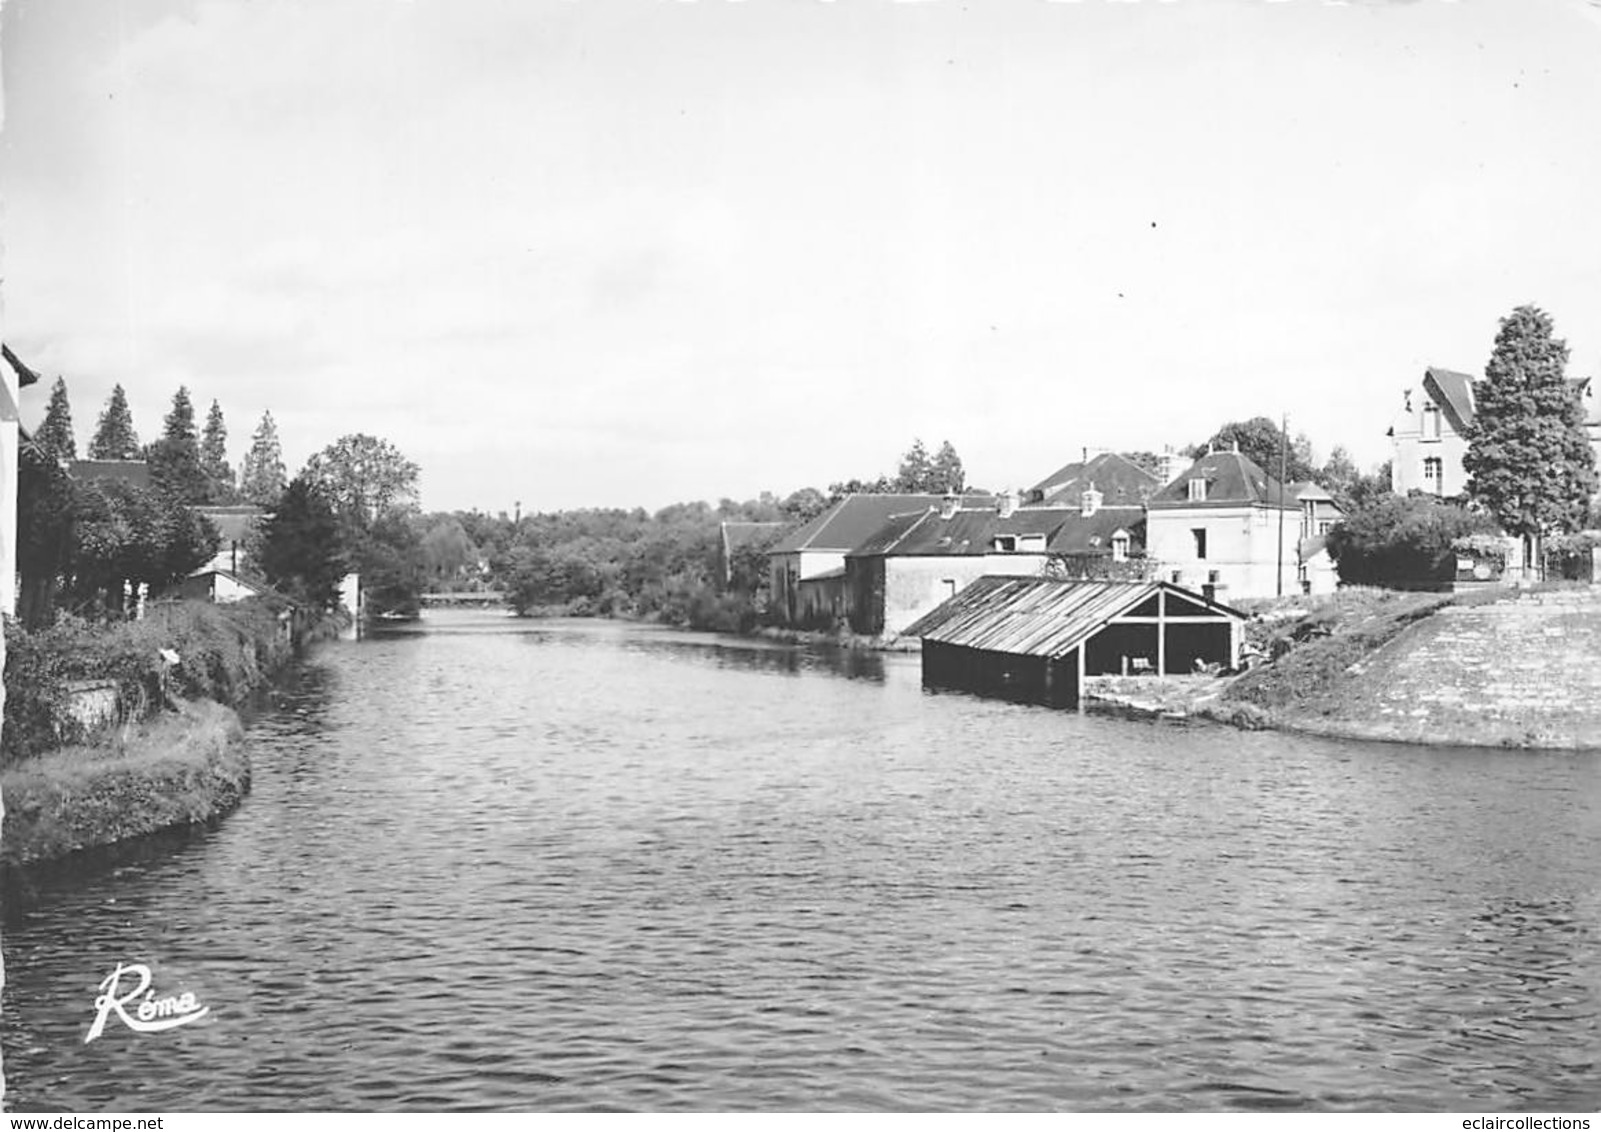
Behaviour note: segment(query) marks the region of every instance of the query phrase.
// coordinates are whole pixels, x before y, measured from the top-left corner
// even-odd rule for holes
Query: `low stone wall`
[[[1348,671],[1349,683],[1342,690],[1352,709],[1330,717],[1290,717],[1274,721],[1299,730],[1353,737],[1438,744],[1576,749],[1601,748],[1601,590],[1581,589],[1530,594],[1494,604],[1448,607],[1410,627]]]
[[[0,861],[7,865],[29,864],[177,826],[207,821],[235,809],[249,789],[250,768],[239,718],[231,709],[210,701],[198,701],[131,728],[127,737],[99,745],[66,748],[20,762],[0,776],[6,811],[0,843]]]

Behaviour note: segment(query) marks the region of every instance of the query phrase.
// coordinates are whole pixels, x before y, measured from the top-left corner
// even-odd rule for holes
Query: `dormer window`
[[[1204,501],[1207,497],[1207,480],[1203,477],[1196,477],[1189,480],[1188,485],[1188,500],[1193,501]]]
[[[1120,529],[1111,535],[1112,558],[1114,562],[1124,562],[1128,560],[1130,537],[1126,530]]]
[[[1019,537],[1017,545],[1018,549],[1023,551],[1038,550],[1043,550],[1045,545],[1045,538],[1043,534],[1026,534]]]
[[[1013,535],[999,535],[994,538],[993,543],[993,549],[1000,552],[1014,552],[1017,548],[1017,538]]]

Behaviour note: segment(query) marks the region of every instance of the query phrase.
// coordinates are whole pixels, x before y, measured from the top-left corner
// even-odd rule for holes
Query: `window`
[[[1111,536],[1112,557],[1114,562],[1127,562],[1130,542],[1130,535],[1125,531],[1120,529]]]
[[[1016,536],[1011,536],[1003,535],[995,537],[993,547],[996,551],[1007,552],[1014,552],[1017,548],[1017,541]]]
[[[1190,480],[1188,486],[1189,491],[1188,495],[1189,501],[1204,501],[1207,495],[1206,488],[1206,482],[1204,478],[1197,477]]]
[[[1329,533],[1334,525],[1334,520],[1324,519],[1317,522],[1317,534],[1321,535],[1325,535]]]
[[[1207,533],[1205,528],[1196,528],[1191,531],[1194,540],[1195,558],[1203,560],[1207,557]]]
[[[1423,439],[1428,440],[1439,440],[1441,436],[1441,411],[1439,405],[1429,403],[1424,406],[1422,413]]]
[[[1441,485],[1443,469],[1442,459],[1438,457],[1426,457],[1423,462],[1423,470],[1425,489],[1437,493],[1441,492]]]

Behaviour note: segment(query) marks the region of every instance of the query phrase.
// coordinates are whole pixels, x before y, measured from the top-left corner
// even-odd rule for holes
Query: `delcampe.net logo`
[[[120,963],[99,985],[100,993],[95,1000],[96,1016],[84,1040],[86,1044],[100,1036],[113,1013],[131,1030],[142,1033],[164,1031],[196,1021],[208,1014],[210,1007],[200,1005],[193,993],[186,991],[178,995],[158,998],[152,986],[153,978],[149,966],[139,963]]]

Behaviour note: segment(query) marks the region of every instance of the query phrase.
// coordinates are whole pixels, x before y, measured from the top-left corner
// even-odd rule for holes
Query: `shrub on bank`
[[[74,683],[99,680],[114,686],[116,722],[138,720],[160,709],[170,699],[209,700],[238,705],[266,684],[272,672],[289,658],[291,647],[281,600],[259,599],[228,605],[194,601],[152,604],[144,620],[102,626],[67,617],[51,628],[29,634],[11,621],[6,626],[4,735],[0,735],[0,766],[68,744],[86,740],[82,723],[71,711]],[[162,656],[163,649],[177,654],[179,661],[170,666]]]

